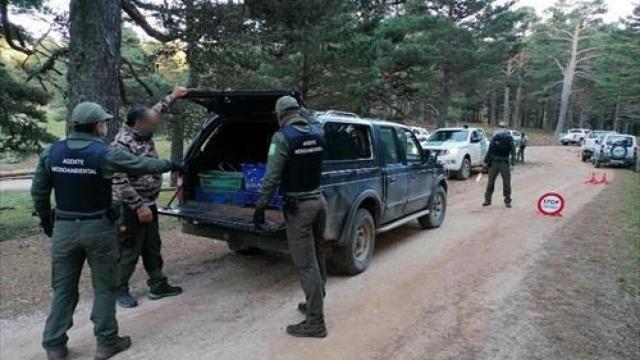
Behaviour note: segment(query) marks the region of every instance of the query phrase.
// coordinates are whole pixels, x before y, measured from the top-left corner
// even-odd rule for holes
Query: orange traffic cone
[[[607,173],[605,173],[607,172],[603,173],[603,177],[602,178],[598,183],[599,184],[605,184],[605,185],[610,183],[610,182],[607,178]]]
[[[596,175],[595,172],[592,172],[591,177],[585,181],[585,184],[597,184],[600,182],[596,179]]]

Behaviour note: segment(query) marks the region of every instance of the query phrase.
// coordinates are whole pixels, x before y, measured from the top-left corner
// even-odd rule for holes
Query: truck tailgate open
[[[271,236],[284,231],[285,227],[284,218],[281,212],[277,210],[267,210],[265,214],[266,220],[266,224],[257,228],[252,222],[252,216],[255,208],[247,207],[243,207],[232,205],[195,202],[188,202],[181,205],[169,208],[162,208],[158,210],[159,214],[180,218],[192,224],[215,226],[219,228],[263,235]]]

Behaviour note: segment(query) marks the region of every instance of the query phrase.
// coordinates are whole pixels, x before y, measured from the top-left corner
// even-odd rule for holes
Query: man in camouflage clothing
[[[119,228],[120,238],[120,274],[117,298],[118,303],[124,307],[137,307],[137,300],[129,293],[129,282],[140,256],[149,278],[147,282],[150,289],[149,298],[153,300],[181,294],[182,288],[170,286],[162,270],[161,241],[159,233],[157,207],[155,202],[158,196],[162,183],[162,176],[155,174],[139,176],[118,172],[113,179],[113,200],[120,203],[121,211]],[[186,95],[187,89],[177,85],[171,93],[151,108],[135,107],[128,113],[126,124],[115,137],[112,145],[138,156],[152,158],[159,158],[152,137],[160,122],[160,114],[166,111],[172,102]]]

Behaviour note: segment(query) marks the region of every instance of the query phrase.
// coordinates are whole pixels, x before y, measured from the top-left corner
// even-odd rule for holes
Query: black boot
[[[162,299],[160,298],[175,296],[181,294],[183,290],[181,287],[172,286],[167,283],[164,283],[156,288],[152,289],[149,294],[149,299],[153,300]]]
[[[491,201],[489,201],[485,200],[482,205],[483,206],[489,206],[491,205]]]
[[[310,337],[323,338],[327,336],[327,331],[324,322],[317,324],[310,324],[305,321],[294,325],[289,325],[286,330],[288,334],[297,337]]]
[[[122,337],[117,337],[115,342],[111,345],[98,345],[94,358],[94,360],[103,360],[108,359],[121,352],[125,351],[131,347],[132,342],[130,336],[126,336]]]
[[[63,347],[58,349],[52,350],[46,350],[47,358],[49,360],[63,360],[67,359],[69,354],[67,346],[66,345]]]

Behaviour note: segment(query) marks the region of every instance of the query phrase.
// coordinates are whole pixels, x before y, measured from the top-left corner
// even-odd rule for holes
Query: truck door
[[[470,136],[470,147],[471,161],[473,166],[480,164],[483,160],[486,149],[483,149],[483,146],[485,146],[485,140],[483,134],[480,130],[473,130]]]
[[[381,126],[379,129],[379,136],[380,140],[379,147],[382,161],[384,184],[384,212],[382,218],[382,223],[387,223],[403,216],[407,198],[408,179],[407,178],[407,167],[403,162],[401,155],[399,139],[396,129],[390,126]]]
[[[408,171],[407,175],[408,179],[408,185],[407,204],[405,208],[405,214],[410,214],[427,208],[429,199],[431,192],[433,163],[423,161],[422,151],[419,143],[412,132],[405,129],[399,130],[405,135],[400,137],[403,140],[404,158]]]

